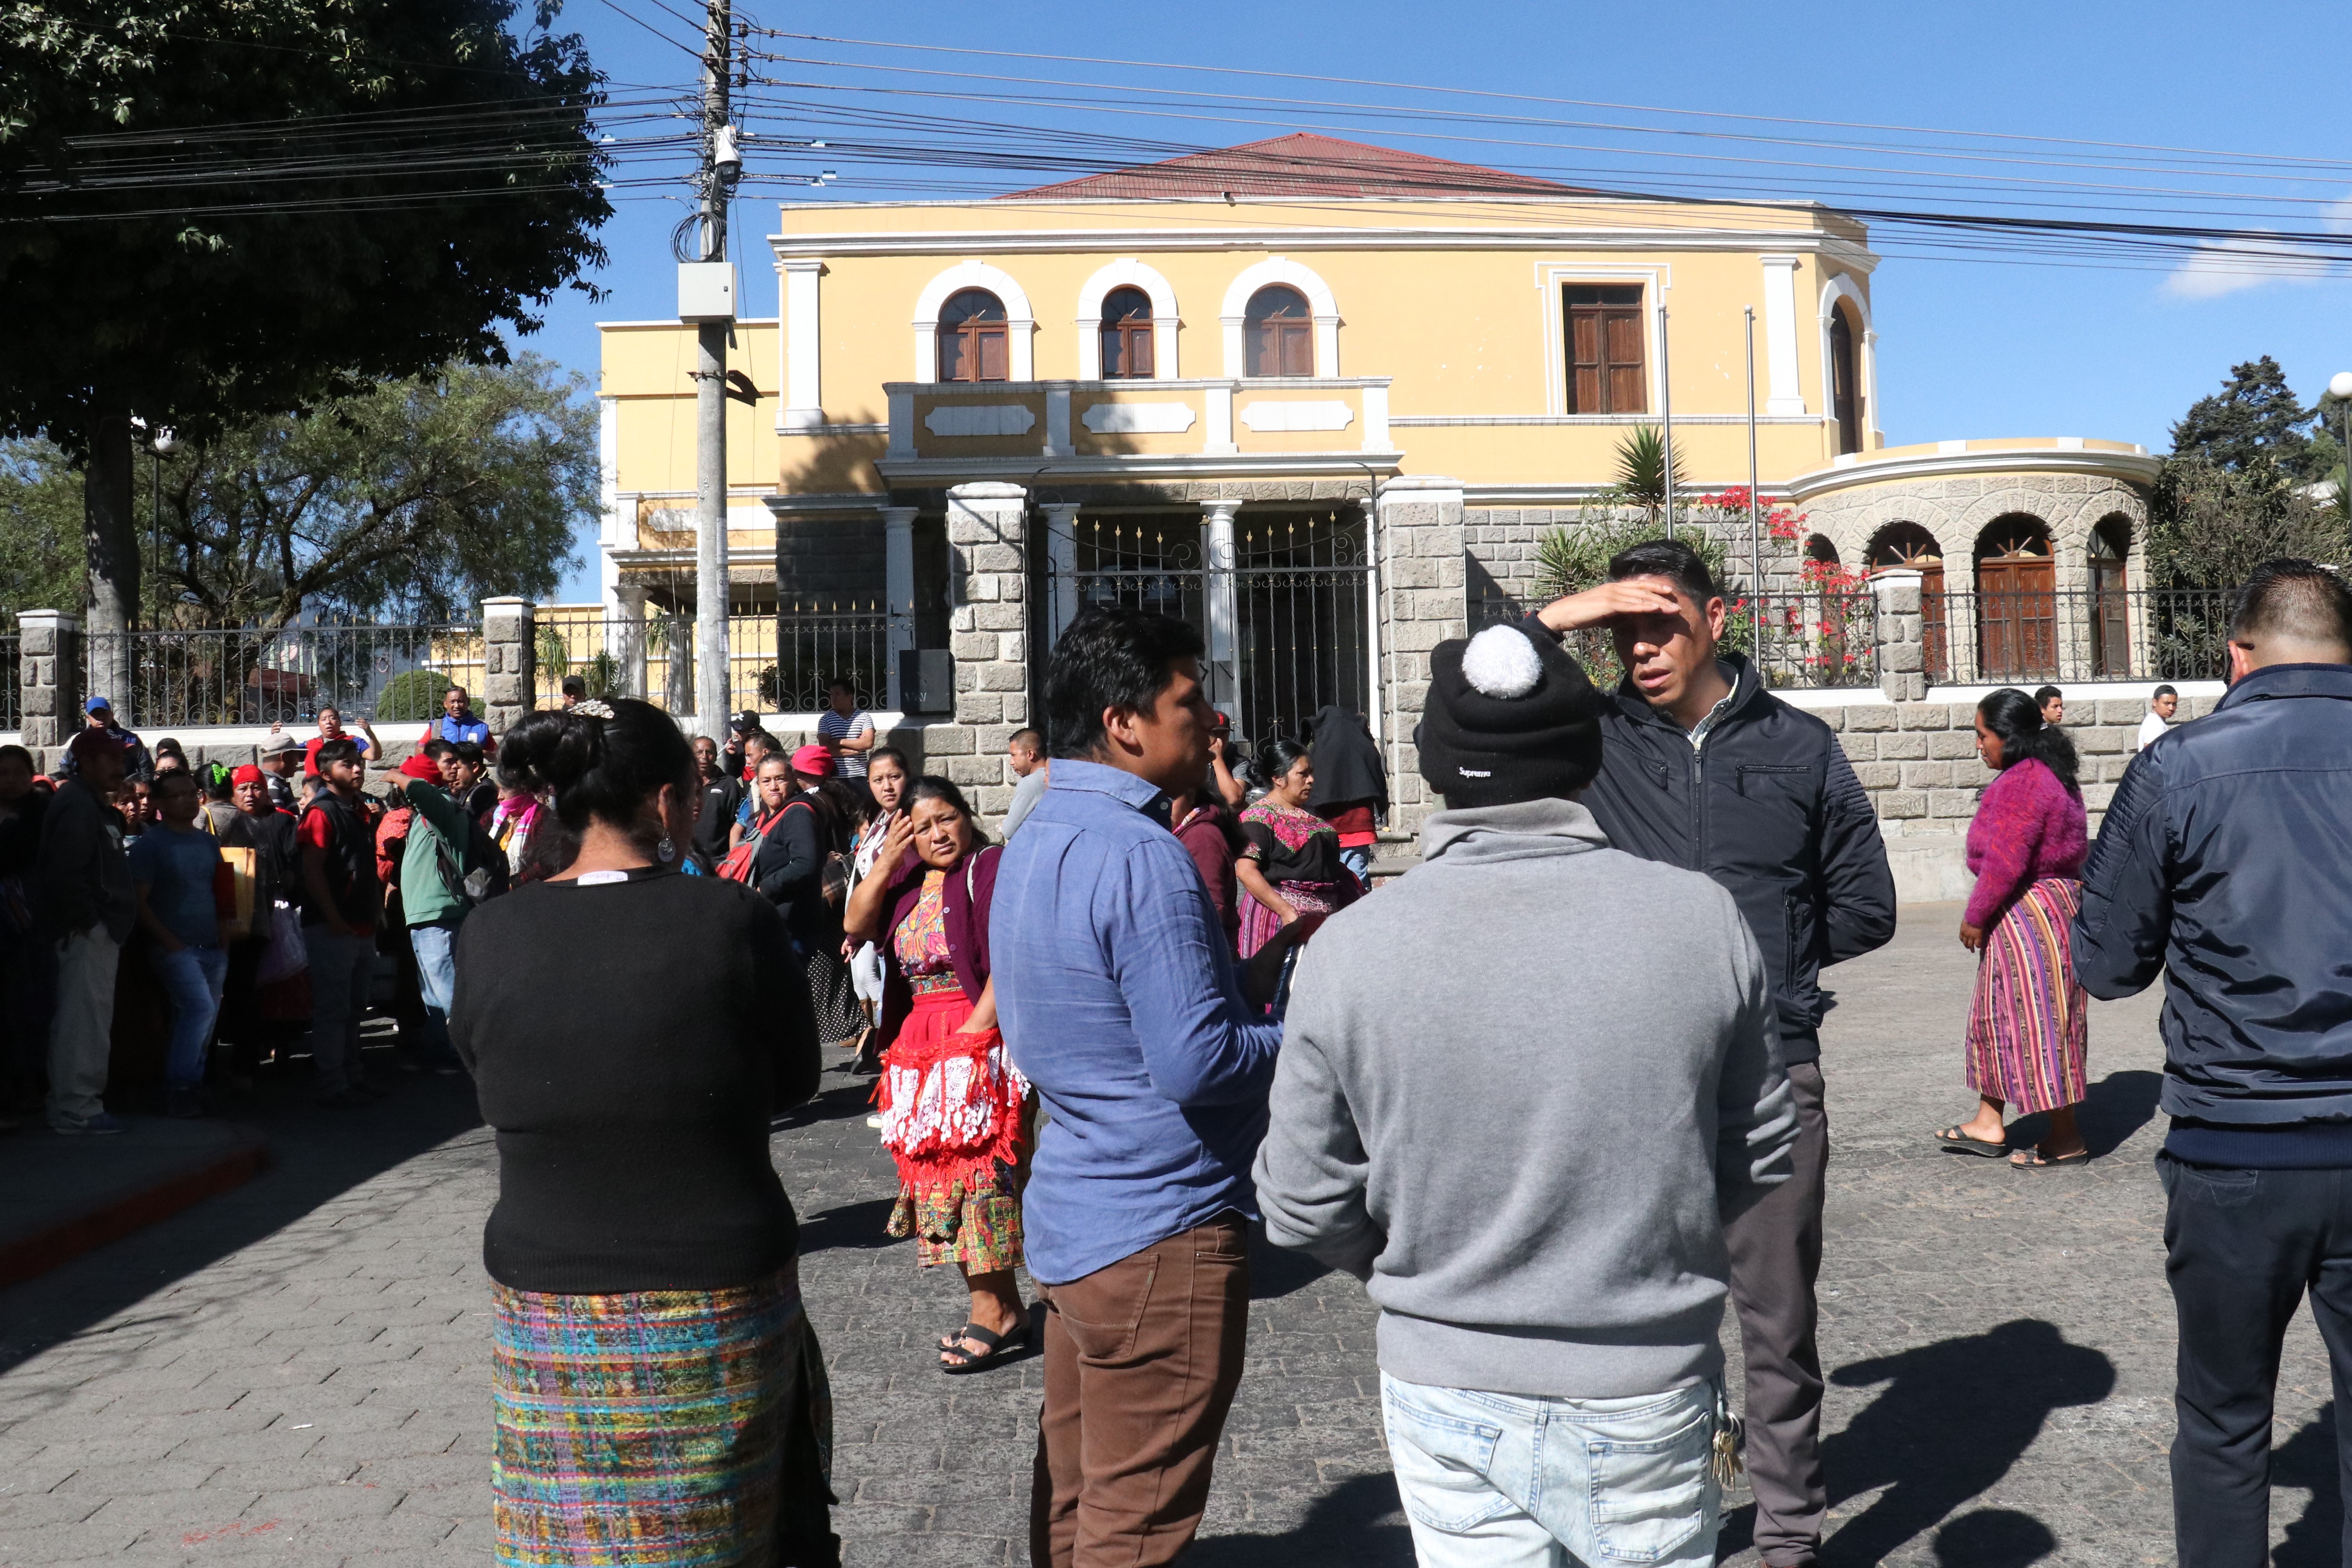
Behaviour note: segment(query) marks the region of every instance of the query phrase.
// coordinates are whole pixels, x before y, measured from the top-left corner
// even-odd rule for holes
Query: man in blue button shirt
[[[1051,784],[1003,856],[992,909],[991,958],[1003,1031],[1014,1062],[1038,1089],[1047,1113],[1024,1196],[1027,1263],[1042,1288],[1045,1396],[1032,1500],[1032,1563],[1165,1563],[1191,1543],[1205,1504],[1215,1449],[1241,1374],[1248,1310],[1247,1221],[1258,1217],[1249,1172],[1263,1132],[1282,1027],[1263,1012],[1284,956],[1309,928],[1294,924],[1252,960],[1244,981],[1192,857],[1168,829],[1169,799],[1205,778],[1213,716],[1200,685],[1201,636],[1183,621],[1131,608],[1100,605],[1077,616],[1057,641],[1045,683],[1053,754]]]
[[[485,755],[495,755],[495,749],[487,722],[476,717],[470,710],[468,693],[460,686],[452,685],[444,692],[444,715],[431,722],[418,742],[420,746],[437,739],[454,744],[467,741],[483,748]]]

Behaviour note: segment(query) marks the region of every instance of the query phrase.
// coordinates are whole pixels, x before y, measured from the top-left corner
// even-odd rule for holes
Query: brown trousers
[[[1249,1301],[1246,1223],[1230,1212],[1067,1284],[1043,1287],[1045,1394],[1032,1493],[1031,1560],[1034,1568],[1139,1568],[1172,1562],[1192,1542],[1207,1501],[1213,1462],[1243,1370]]]

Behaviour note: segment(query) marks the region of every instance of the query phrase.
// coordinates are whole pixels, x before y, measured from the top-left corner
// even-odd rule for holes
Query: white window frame
[[[1535,267],[1542,297],[1546,340],[1547,416],[1579,419],[1591,418],[1596,423],[1623,423],[1626,415],[1570,415],[1568,410],[1568,378],[1570,373],[1567,353],[1562,289],[1578,283],[1608,286],[1639,282],[1644,289],[1642,309],[1644,365],[1644,420],[1657,419],[1663,400],[1657,338],[1657,309],[1671,286],[1671,267],[1614,267],[1580,262],[1538,261]]]
[[[1011,275],[986,262],[968,259],[933,277],[919,296],[913,321],[916,383],[931,384],[939,382],[937,343],[940,313],[947,300],[965,289],[981,288],[993,293],[1005,307],[1009,382],[1023,383],[1034,381],[1034,342],[1037,322],[1027,294]]]
[[[1245,317],[1248,301],[1258,290],[1271,285],[1286,285],[1298,290],[1308,302],[1313,323],[1313,375],[1321,379],[1339,376],[1338,332],[1341,321],[1333,291],[1313,269],[1281,256],[1272,256],[1244,269],[1228,288],[1220,311],[1225,378],[1244,379],[1246,363]]]
[[[1077,301],[1079,380],[1102,380],[1100,331],[1102,305],[1109,293],[1124,286],[1139,289],[1151,300],[1154,372],[1147,380],[1171,380],[1179,378],[1177,360],[1179,317],[1176,296],[1171,285],[1159,270],[1133,258],[1113,261],[1094,272],[1080,289]]]

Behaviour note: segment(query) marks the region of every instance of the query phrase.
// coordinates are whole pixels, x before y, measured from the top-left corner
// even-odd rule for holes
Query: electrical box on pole
[[[738,277],[734,264],[723,261],[679,263],[677,318],[685,323],[730,322],[735,319]]]

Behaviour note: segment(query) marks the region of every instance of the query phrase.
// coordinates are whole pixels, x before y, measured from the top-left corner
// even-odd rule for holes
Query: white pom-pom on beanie
[[[1514,626],[1494,626],[1471,637],[1462,656],[1461,671],[1465,681],[1482,695],[1501,700],[1520,699],[1535,689],[1541,680],[1542,669],[1538,652],[1526,634]]]

